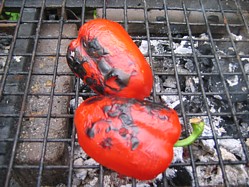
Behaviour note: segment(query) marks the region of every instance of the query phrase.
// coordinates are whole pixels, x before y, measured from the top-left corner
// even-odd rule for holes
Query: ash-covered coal
[[[9,37],[7,36],[12,37],[4,33],[0,33],[0,46],[0,53],[6,54],[6,56],[0,56],[0,72],[2,72],[3,71],[7,60],[7,56],[9,52],[11,42],[11,38],[7,38]],[[0,76],[0,81],[1,79],[1,74]],[[3,38],[1,38],[1,37],[5,37]]]
[[[213,116],[211,121],[206,117],[206,125],[203,136],[211,137],[215,134],[218,136],[233,136],[238,137],[241,133],[244,137],[248,137],[249,124],[247,115],[249,110],[248,103],[248,92],[244,78],[241,73],[241,69],[236,58],[230,58],[229,55],[234,55],[234,51],[230,48],[226,50],[219,49],[220,45],[218,43],[214,52],[219,56],[229,56],[226,58],[221,58],[216,62],[212,47],[206,34],[202,34],[199,38],[195,37],[194,50],[192,48],[189,41],[182,41],[179,43],[173,42],[173,50],[176,55],[174,64],[171,56],[171,49],[167,48],[163,51],[161,45],[169,42],[163,40],[151,41],[152,59],[152,64],[155,72],[158,72],[155,77],[155,91],[161,94],[157,96],[170,107],[175,109],[181,113],[180,103],[182,102],[186,113],[206,113],[208,109],[212,114],[218,113],[218,116]],[[218,148],[213,139],[197,141],[193,146],[194,156],[197,162],[207,162],[220,161],[217,153]],[[241,145],[240,139],[223,139],[218,141],[219,147],[223,160],[240,161],[245,159],[244,151]],[[224,184],[222,173],[219,164],[207,166],[197,166],[197,175],[199,180],[199,184],[204,186]],[[229,180],[229,184],[234,185],[248,185],[249,176],[246,166],[241,164],[235,167],[228,165],[224,168]],[[174,167],[167,170],[171,174],[168,181],[173,185],[179,186],[193,182],[193,179],[191,167],[184,167],[176,169]],[[224,88],[224,84],[227,86],[230,98],[236,111],[246,113],[238,116],[239,127],[236,127],[235,123],[231,115],[231,106],[228,105],[227,98]],[[184,157],[189,154],[186,148],[182,153],[182,159],[172,162],[185,162],[190,161],[190,157]],[[241,59],[245,72],[249,73],[249,59],[245,58]],[[179,184],[173,181],[182,181],[181,174],[188,172],[190,177],[185,177],[185,183]],[[212,93],[203,97],[201,86],[201,81],[205,92]],[[193,51],[197,54],[197,62],[195,62],[192,55]],[[202,81],[199,78],[196,65],[199,68]],[[220,112],[230,114],[226,116],[219,116]],[[179,92],[183,92],[180,102]],[[223,83],[220,74],[222,73],[224,77]],[[178,74],[178,78],[174,75],[176,70]],[[200,93],[198,94],[189,94],[185,95],[184,93]],[[228,145],[236,145],[237,149]],[[205,101],[208,104],[209,108],[206,108]],[[236,94],[237,90],[243,93]],[[182,38],[189,40],[188,36]],[[211,128],[212,123],[213,129]]]

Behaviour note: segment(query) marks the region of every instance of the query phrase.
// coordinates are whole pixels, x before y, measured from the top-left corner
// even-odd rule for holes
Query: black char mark
[[[113,146],[112,142],[112,138],[108,137],[106,138],[104,138],[100,143],[101,147],[105,149],[107,149],[105,148],[109,149]]]
[[[118,117],[121,113],[120,108],[120,104],[115,104],[117,103],[114,104],[110,106],[105,106],[103,110],[108,116],[114,118],[114,117]]]
[[[123,127],[119,129],[119,133],[122,137],[126,137],[126,136],[129,132],[127,128]]]
[[[87,54],[93,58],[99,58],[103,56],[104,55],[105,55],[109,54],[107,50],[100,45],[97,38],[95,38],[90,41],[86,42],[85,39],[82,39],[81,41],[83,46],[86,50]]]
[[[131,150],[133,151],[137,148],[139,144],[139,139],[138,141],[137,137],[133,136],[132,138],[131,136],[131,144],[132,142]]]
[[[122,113],[119,117],[119,118],[122,122],[124,125],[132,125],[133,123],[132,117],[131,117],[129,113]]]
[[[86,84],[90,86],[98,84],[97,83],[97,82],[94,78],[88,77],[85,79]]]
[[[130,78],[131,75],[128,74],[119,69],[115,68],[113,68],[109,73],[104,76],[105,80],[105,85],[115,91],[119,91],[121,90],[128,85]],[[111,85],[109,81],[115,81],[115,82],[118,86],[120,88],[115,88]],[[111,79],[115,78],[114,79],[114,80]]]
[[[104,58],[102,58],[102,59],[97,61],[99,71],[100,71],[103,76],[105,76],[112,71],[113,68],[106,62]]]
[[[106,113],[109,117],[113,118],[118,117],[121,121],[123,125],[124,126],[128,125],[132,125],[133,124],[133,120],[131,116],[130,108],[130,104],[127,103],[121,104],[116,103],[111,106],[105,106],[103,109],[104,113]]]
[[[104,55],[105,55],[109,54],[107,50],[103,47],[100,44],[97,38],[95,38],[90,41],[86,42],[86,39],[82,38],[81,42],[87,53],[95,62],[97,65],[100,72],[104,77],[105,81],[105,85],[115,91],[119,91],[128,85],[130,78],[131,75],[126,73],[120,69],[114,68],[105,60]],[[104,89],[103,87],[100,88],[99,86],[95,88],[98,92],[102,93]],[[111,81],[109,80],[117,82],[114,88],[108,81]],[[115,78],[114,79],[114,80],[111,79]]]
[[[93,138],[95,135],[94,129],[93,126],[88,128],[87,127],[86,133],[89,138]]]
[[[80,54],[77,49],[71,49],[69,46],[68,48],[66,58],[67,58],[67,62],[71,70],[78,76],[82,79],[84,79],[84,78],[87,74],[87,73],[83,66],[83,63],[87,62],[87,58],[80,55]]]
[[[106,128],[106,132],[109,132],[110,130],[114,131],[118,131],[119,135],[124,138],[125,138],[127,142],[131,145],[130,149],[133,151],[138,147],[139,143],[139,141],[137,137],[135,136],[139,133],[139,129],[134,122],[132,118],[130,108],[132,103],[135,103],[135,100],[130,101],[130,100],[125,103],[119,104],[121,103],[115,103],[112,105],[107,105],[103,107],[103,112],[109,116],[110,118],[114,118],[118,117],[120,120],[122,124],[120,128],[117,129],[110,127],[109,126],[107,130]],[[116,100],[112,101],[115,102],[115,101]]]
[[[105,91],[104,93],[104,87],[101,85],[97,84],[93,86],[93,90],[94,89],[99,93],[103,95],[104,95]]]

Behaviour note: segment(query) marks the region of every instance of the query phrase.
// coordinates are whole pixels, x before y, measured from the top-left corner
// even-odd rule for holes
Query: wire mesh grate
[[[1,1],[0,13],[0,125],[0,186],[131,186],[249,186],[248,157],[249,135],[248,131],[249,117],[248,97],[249,81],[249,52],[248,48],[249,36],[249,1],[193,0],[174,1],[170,0],[156,0],[152,1],[132,0],[117,1],[107,0],[83,0],[82,2],[61,0],[49,1],[25,0],[21,1]],[[122,176],[101,166],[83,152],[78,145],[76,132],[73,123],[73,112],[80,102],[95,94],[68,69],[65,56],[68,44],[77,36],[77,31],[82,24],[97,17],[111,19],[121,24],[130,35],[152,67],[154,76],[154,86],[149,100],[167,104],[178,112],[183,128],[182,137],[186,137],[190,132],[189,119],[193,117],[202,117],[206,124],[203,135],[192,145],[185,148],[178,148],[174,150],[175,154],[173,162],[167,170],[152,181],[141,181]],[[20,19],[15,19],[15,14]]]

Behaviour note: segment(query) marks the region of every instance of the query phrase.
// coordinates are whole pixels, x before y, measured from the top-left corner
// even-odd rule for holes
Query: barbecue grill
[[[126,0],[122,1],[106,0],[70,0],[57,0],[49,1],[41,0],[6,1],[2,0],[0,11],[1,15],[0,26],[0,186],[144,186],[249,186],[248,162],[249,156],[249,99],[248,95],[249,85],[249,2],[241,0],[237,1],[229,0],[183,0],[179,1],[165,0]],[[150,181],[140,181],[122,176],[101,166],[83,152],[77,142],[77,137],[73,122],[73,113],[78,104],[95,94],[70,71],[66,63],[66,50],[70,41],[77,37],[77,31],[82,24],[97,17],[111,19],[119,23],[125,28],[146,58],[153,70],[154,78],[154,84],[151,96],[147,99],[160,103],[164,103],[178,111],[183,128],[182,139],[192,131],[188,122],[191,117],[200,117],[205,121],[206,125],[203,135],[192,145],[184,148],[174,149],[175,157],[169,168],[155,179]],[[16,13],[18,19],[11,19],[11,13]]]

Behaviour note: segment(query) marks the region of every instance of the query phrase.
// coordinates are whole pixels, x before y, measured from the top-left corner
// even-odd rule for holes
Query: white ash
[[[22,57],[23,56],[14,56],[13,58],[16,62],[20,62]]]
[[[177,95],[162,95],[161,98],[164,103],[171,108],[174,108],[180,104],[179,96]],[[177,93],[177,89],[173,89],[167,88],[166,87],[165,92],[168,92]],[[183,96],[182,101],[184,101],[187,99],[184,97]]]
[[[240,141],[236,139],[222,139],[218,140],[220,147],[219,147],[223,160],[238,161],[238,158],[245,159],[245,156]],[[223,178],[221,170],[219,166],[211,165],[206,166],[197,166],[197,172],[200,185],[218,185],[223,183]],[[229,184],[233,185],[248,184],[248,179],[249,177],[246,171],[246,166],[242,165],[238,165],[230,166],[225,166],[226,174],[229,180]],[[194,153],[196,158],[203,162],[218,161],[218,158],[216,150],[215,142],[211,139],[212,140],[201,140],[203,146],[202,149],[195,150]],[[213,124],[215,129],[215,133],[221,135],[225,130],[219,127],[220,120],[223,120],[219,117],[212,119]],[[206,125],[202,136],[212,136],[212,132],[211,128],[207,125],[209,121],[205,121]]]
[[[226,165],[225,168],[228,180],[230,185],[232,186],[249,185],[249,181],[248,170],[244,165],[233,165],[235,166]]]
[[[148,41],[146,40],[142,40],[142,41],[139,47],[140,50],[143,55],[146,56],[148,55]]]
[[[174,149],[174,156],[172,162],[173,163],[180,162],[184,162],[183,157],[183,148],[181,147],[176,147],[172,148]]]
[[[247,138],[245,142],[248,148],[249,148],[249,138]]]
[[[87,170],[85,169],[76,169],[74,170],[76,178],[81,180],[85,180],[85,179],[87,175]],[[77,166],[82,166],[84,164],[84,160],[82,158],[78,158],[74,160],[74,165]]]
[[[240,35],[236,35],[232,33],[229,35],[231,36],[233,40],[238,41],[242,40],[244,38]]]
[[[139,182],[139,183],[136,184],[136,187],[150,187],[150,185],[148,184]],[[132,187],[132,184],[127,184],[126,185],[122,185],[119,187]]]
[[[224,184],[223,179],[222,173],[220,167],[215,165],[209,165],[207,166],[198,166],[196,167],[198,179],[199,184],[202,186],[207,186],[222,185]]]
[[[154,78],[154,83],[155,89],[157,93],[161,92],[161,80],[160,79],[156,74]]]
[[[171,51],[169,47],[169,41],[163,40],[150,40],[150,45],[152,53],[153,54],[164,54],[168,52],[170,53]],[[148,55],[149,45],[147,40],[142,40],[140,45],[139,48],[141,52],[144,56],[147,56]],[[175,46],[175,44],[172,45]]]
[[[235,76],[231,76],[228,78],[226,80],[229,86],[232,87],[238,85],[239,81],[242,81],[240,80],[239,79],[238,75],[233,75]]]
[[[236,72],[234,71],[238,69],[238,65],[234,63],[229,63],[229,72]]]
[[[249,124],[245,122],[242,122],[240,125],[240,129],[242,133],[242,136],[246,137],[248,135],[249,131]]]
[[[175,77],[171,76],[168,76],[163,83],[163,86],[169,88],[177,88],[177,83]]]
[[[70,100],[70,108],[68,109],[73,110],[74,110],[84,101],[82,97],[79,97],[77,103],[77,107],[75,106],[76,104],[76,99],[74,98]]]
[[[199,38],[203,40],[210,40],[209,39],[209,38],[208,34],[204,33],[200,34],[200,37]],[[205,42],[206,42],[207,41],[205,41]]]
[[[234,155],[239,156],[243,161],[245,158],[245,157],[241,144],[240,140],[234,139],[221,139],[219,140],[218,141],[219,145],[225,149],[230,153]]]
[[[175,48],[174,53],[179,54],[192,54],[193,52],[192,48],[189,41],[187,41],[188,37],[186,36],[185,36],[182,38],[187,40],[182,40],[180,44],[177,46],[176,45],[176,50]]]
[[[11,39],[6,39],[2,38],[1,40],[0,38],[0,53],[8,54],[10,49]],[[3,72],[4,71],[7,60],[7,55],[5,56],[0,56],[0,72]],[[1,36],[7,36],[6,34],[0,33]],[[0,75],[0,80],[1,82],[2,75]]]
[[[247,74],[248,72],[248,76],[247,76],[249,80],[249,63],[247,63],[244,65],[244,69]]]
[[[187,78],[186,77],[185,86],[186,84],[186,89],[189,88],[187,89],[191,89],[187,91],[192,92],[196,92],[196,85],[195,87],[196,83],[195,84],[194,79],[191,77]]]
[[[75,143],[74,152],[74,159],[81,158],[84,160],[85,160],[89,157],[87,155],[79,145],[78,143]]]
[[[230,153],[231,152],[227,151],[228,150],[222,147],[220,147],[220,150],[222,157],[223,160],[236,161],[237,160],[234,154]]]
[[[96,165],[100,165],[92,158],[87,159],[85,162],[84,160],[84,164],[89,166]]]
[[[245,61],[249,62],[249,58],[241,58],[241,61]],[[243,55],[244,55],[244,54],[243,53]]]

